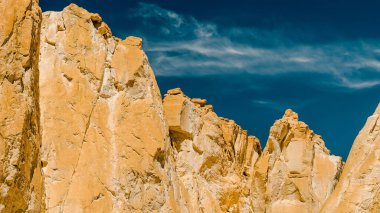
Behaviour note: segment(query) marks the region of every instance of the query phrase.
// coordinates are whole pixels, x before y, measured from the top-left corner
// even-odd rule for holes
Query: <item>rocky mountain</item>
[[[73,4],[58,12],[41,12],[37,0],[0,0],[0,12],[3,16],[0,23],[0,212],[201,212],[380,212],[380,173],[379,108],[368,120],[365,126],[356,139],[346,163],[339,157],[331,155],[322,138],[311,130],[308,125],[298,119],[298,114],[289,109],[271,128],[266,145],[262,151],[258,138],[251,136],[232,120],[218,116],[204,99],[187,97],[180,88],[171,89],[162,97],[152,69],[142,47],[142,39],[130,36],[124,39],[116,38],[101,17]]]
[[[366,123],[362,130],[359,133],[354,142],[343,170],[339,181],[334,191],[328,199],[320,212],[342,212],[343,209],[346,212],[380,212],[380,103],[373,115],[368,118]]]
[[[254,212],[318,212],[333,190],[340,176],[343,164],[342,158],[330,155],[321,137],[313,132],[305,123],[298,120],[298,114],[291,110],[287,110],[282,118],[276,121],[271,128],[268,140],[265,149],[255,165],[254,183],[251,188],[254,205]]]

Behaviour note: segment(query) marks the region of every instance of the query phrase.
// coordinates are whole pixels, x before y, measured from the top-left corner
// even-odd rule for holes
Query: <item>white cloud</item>
[[[310,98],[310,99],[297,102],[292,101],[278,100],[252,100],[251,102],[253,105],[260,106],[267,108],[270,108],[277,111],[282,112],[288,108],[298,110],[305,107],[309,106],[309,105],[314,103],[314,99]]]
[[[303,57],[292,57],[288,59],[290,60],[289,61],[295,62],[298,63],[310,63],[314,60],[309,58]]]
[[[157,29],[156,33],[146,33],[145,48],[155,69],[156,75],[199,75],[225,73],[244,72],[263,75],[271,75],[290,72],[319,73],[330,75],[335,79],[334,85],[348,88],[357,89],[372,87],[380,84],[380,41],[349,41],[324,44],[306,45],[295,42],[279,31],[267,31],[259,29],[219,26],[213,23],[199,21],[193,17],[175,13],[152,4],[140,3],[138,8],[130,16],[141,19],[144,24],[139,31],[149,27]],[[362,72],[364,76],[367,70],[374,72],[379,72],[378,79],[372,79],[358,78],[351,73]]]
[[[380,70],[380,61],[375,60],[371,59],[373,60],[367,60],[363,61],[362,65],[361,63],[362,67],[368,67],[376,69],[376,70]]]
[[[284,107],[282,103],[277,103],[272,101],[264,100],[253,100],[252,103],[253,104],[257,106],[261,106],[266,108],[270,108],[275,110],[278,111],[282,111],[280,112],[284,111]]]

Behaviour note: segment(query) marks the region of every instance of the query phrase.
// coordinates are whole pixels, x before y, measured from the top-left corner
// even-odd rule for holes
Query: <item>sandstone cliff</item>
[[[168,144],[168,131],[164,120],[160,94],[152,70],[142,49],[142,42],[140,38],[129,37],[124,40],[113,37],[110,30],[100,17],[72,4],[60,12],[44,12],[42,24],[39,67],[40,71],[40,95],[42,138],[41,159],[43,163],[44,183],[46,197],[45,201],[48,212],[76,212],[80,211],[93,212],[128,212],[139,211],[150,212],[161,207],[165,201],[162,196],[164,184],[158,184],[162,178],[159,163],[154,159],[163,153],[164,144]]]
[[[249,212],[250,204],[248,200],[248,180],[254,164],[258,156],[261,152],[259,142],[255,137],[247,135],[247,131],[243,130],[235,122],[217,116],[211,105],[205,105],[207,100],[197,99],[190,99],[179,89],[169,90],[164,100],[164,106],[165,114],[169,128],[172,148],[171,156],[174,170],[171,174],[173,181],[174,198],[175,212],[238,212],[239,210]]]
[[[39,118],[38,60],[41,11],[38,6],[38,1],[34,0],[1,0],[0,3],[0,81],[0,212],[8,212],[41,211],[44,207],[42,200],[43,193],[42,188],[41,170],[39,159],[39,149],[41,141]]]
[[[318,212],[325,201],[333,190],[340,175],[342,167],[342,158],[329,155],[329,151],[327,150],[321,137],[310,130],[307,124],[298,120],[298,114],[288,109],[282,119],[276,121],[270,130],[270,134],[265,148],[263,152],[255,166],[254,180],[251,188],[255,212]]]
[[[251,135],[232,120],[218,116],[204,99],[187,97],[179,88],[169,90],[163,100],[147,57],[142,49],[142,40],[136,37],[116,38],[101,17],[73,4],[58,12],[46,12],[42,14],[37,0],[0,0],[0,14],[4,14],[0,24],[0,212],[220,212],[379,212],[379,125],[380,107],[376,110],[356,139],[345,167],[341,158],[330,154],[321,137],[313,132],[304,122],[299,121],[296,112],[287,110],[282,118],[276,121],[270,130],[265,149],[261,150],[259,139]]]
[[[324,206],[321,212],[342,212],[343,209],[346,212],[380,212],[380,105],[379,105],[372,116],[369,117],[365,125],[357,137],[354,142],[346,163],[340,180],[336,188]]]

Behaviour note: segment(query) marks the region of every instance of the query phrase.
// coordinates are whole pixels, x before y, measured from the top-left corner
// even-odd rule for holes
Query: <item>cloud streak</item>
[[[164,76],[203,75],[240,73],[241,72],[262,75],[271,75],[291,73],[319,73],[330,75],[332,80],[330,84],[337,87],[356,89],[362,89],[372,87],[380,84],[380,41],[372,40],[352,40],[320,44],[305,44],[293,38],[286,37],[286,33],[279,31],[270,31],[256,28],[230,27],[219,26],[215,23],[200,21],[193,17],[179,14],[152,4],[139,3],[137,8],[133,8],[128,14],[129,19],[139,20],[140,25],[133,31],[138,35],[142,36],[145,41],[145,47],[157,75]]]

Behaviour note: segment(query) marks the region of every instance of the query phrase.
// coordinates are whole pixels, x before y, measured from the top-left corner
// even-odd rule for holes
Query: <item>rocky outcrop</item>
[[[42,153],[46,208],[51,212],[151,212],[160,208],[165,202],[163,194],[165,184],[160,184],[162,179],[162,168],[157,159],[164,153],[164,144],[169,144],[168,132],[163,115],[161,96],[147,58],[142,49],[142,40],[135,37],[128,37],[124,40],[113,37],[110,30],[100,17],[72,4],[60,12],[47,12],[43,14],[41,37],[41,49],[39,65],[40,71],[40,96],[42,135]]]
[[[0,1],[0,79],[0,212],[19,212],[32,211],[39,212],[43,207],[42,198],[43,194],[42,187],[42,181],[39,158],[40,138],[39,112],[38,103],[39,96],[38,81],[38,71],[39,33],[41,18],[41,13],[37,0],[9,0],[7,1]]]
[[[354,142],[338,184],[336,188],[323,207],[322,212],[342,212],[343,209],[346,213],[353,212],[379,212],[380,208],[380,105],[379,105],[372,116],[369,117],[365,125],[356,138]]]
[[[330,154],[321,137],[313,132],[304,122],[299,121],[296,113],[289,109],[272,127],[264,150],[262,152],[258,138],[251,136],[232,120],[219,117],[205,99],[187,97],[179,87],[168,91],[163,101],[152,70],[142,47],[142,40],[136,37],[116,38],[101,17],[73,4],[61,11],[41,13],[37,0],[0,0],[0,54],[0,212],[220,212],[328,212],[378,212],[380,208],[380,163],[379,156],[380,106],[370,118],[356,139],[344,169],[342,159]]]
[[[321,137],[313,132],[304,122],[298,121],[298,115],[291,110],[287,110],[282,119],[276,121],[270,130],[270,134],[265,148],[255,166],[254,179],[251,190],[254,212],[318,212],[334,188],[341,172],[342,166],[342,158],[329,155],[329,151],[327,150]]]
[[[242,130],[234,121],[218,117],[211,105],[206,105],[206,101],[201,99],[189,99],[181,90],[177,89],[169,90],[164,99],[164,109],[170,132],[171,143],[173,148],[170,156],[172,164],[171,183],[173,187],[173,203],[175,212],[233,212],[244,211],[249,212],[248,189],[249,176],[252,170],[254,164],[261,151],[258,139],[247,135],[247,131]]]

